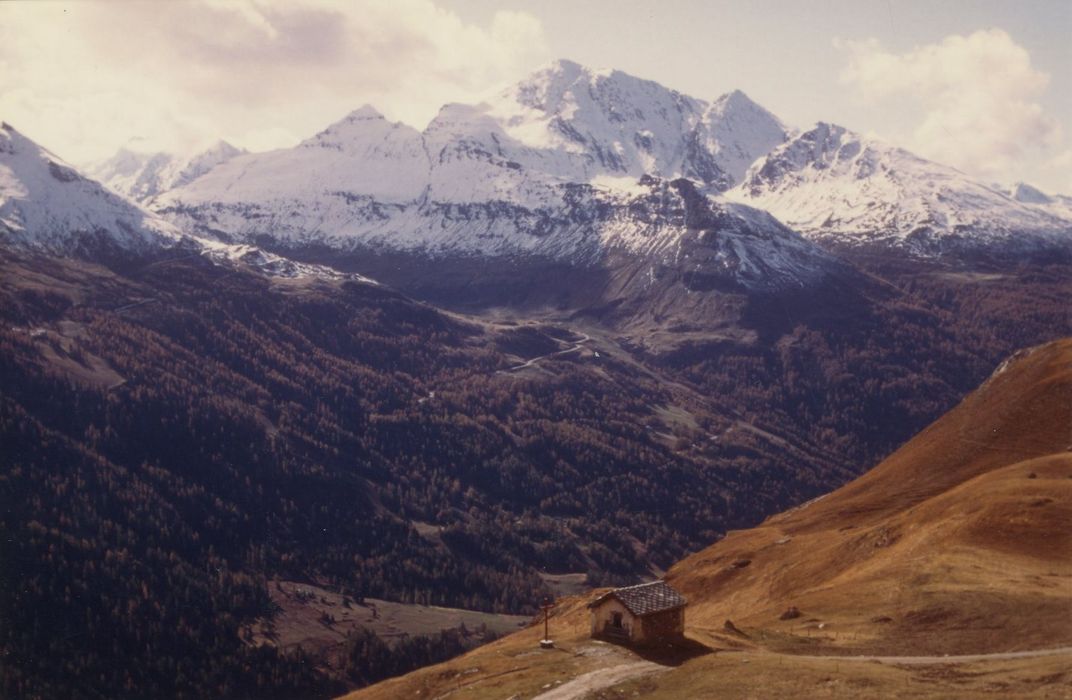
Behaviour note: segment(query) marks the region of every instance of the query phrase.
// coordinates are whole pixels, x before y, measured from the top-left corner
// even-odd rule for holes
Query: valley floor
[[[372,631],[381,639],[393,643],[407,637],[438,635],[441,631],[462,629],[482,639],[507,634],[527,625],[532,616],[497,614],[438,606],[400,603],[373,598],[357,600],[311,584],[288,581],[274,581],[267,590],[276,609],[272,616],[259,619],[249,626],[247,641],[254,645],[269,645],[289,652],[299,648],[318,659],[324,670],[332,673],[345,665],[344,656],[348,650],[346,643],[354,633],[364,629]]]

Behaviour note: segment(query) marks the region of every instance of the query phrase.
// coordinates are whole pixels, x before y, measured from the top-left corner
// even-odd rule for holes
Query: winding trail
[[[535,696],[532,700],[579,700],[594,691],[605,689],[626,681],[671,670],[672,668],[648,661],[638,661],[598,669],[583,674],[559,686]],[[1072,654],[1072,646],[1051,649],[983,654],[937,656],[860,656],[790,655],[801,658],[853,662],[876,662],[897,665],[922,665],[955,664],[1018,659]]]
[[[670,670],[670,667],[664,666],[648,661],[639,661],[599,669],[581,675],[576,678],[557,687],[535,696],[532,700],[576,700],[594,691],[604,689],[625,681],[640,677]]]
[[[591,340],[590,335],[584,333],[582,338],[574,343],[571,347],[551,353],[530,359],[523,363],[500,371],[500,372],[505,373],[518,371],[533,366],[542,360],[575,352],[581,349],[583,345]]]
[[[150,298],[137,301],[138,302],[129,303],[113,310],[113,312],[118,314],[143,305],[154,303],[158,301],[156,298]]]

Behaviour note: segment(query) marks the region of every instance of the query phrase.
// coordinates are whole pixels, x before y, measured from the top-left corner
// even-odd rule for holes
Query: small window
[[[612,612],[612,626],[619,629],[622,628],[622,622],[623,618],[621,612]]]

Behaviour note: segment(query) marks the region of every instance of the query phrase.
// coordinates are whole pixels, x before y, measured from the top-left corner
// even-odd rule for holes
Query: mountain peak
[[[430,124],[434,124],[437,120],[473,116],[479,115],[483,113],[483,105],[473,105],[456,102],[450,102],[442,105],[439,109],[436,116]]]
[[[589,83],[592,76],[591,71],[577,63],[564,59],[560,59],[540,68],[507,91],[522,106],[550,113],[558,110],[565,96],[572,86],[578,82]]]
[[[346,145],[362,142],[382,140],[392,133],[419,137],[419,131],[401,123],[388,121],[383,114],[370,105],[365,104],[331,125],[313,137],[301,142],[300,147],[311,148],[328,148],[342,150]]]
[[[721,169],[729,175],[734,183],[740,182],[756,159],[768,153],[787,139],[787,129],[779,119],[739,90],[734,90],[719,97],[706,108],[702,119],[716,159]]]
[[[0,128],[7,133],[5,134],[0,134],[0,138],[10,142],[14,142],[17,140],[23,140],[27,142],[31,141],[9,123],[5,121],[0,124]]]
[[[1016,201],[1034,204],[1049,204],[1053,202],[1053,198],[1036,188],[1024,182],[1017,182],[1012,189],[1009,195]]]
[[[856,140],[859,140],[859,135],[840,125],[829,122],[819,121],[814,124],[812,128],[803,133],[809,134],[826,138],[833,137],[839,138],[845,135],[848,135]]]
[[[752,99],[745,93],[737,88],[722,95],[714,100],[709,107],[709,112],[716,113],[724,117],[733,117],[744,120],[757,120],[765,122],[776,122],[780,131],[785,131],[784,125],[774,115]]]
[[[4,154],[29,161],[44,160],[53,166],[53,170],[60,168],[74,172],[74,168],[57,156],[42,146],[7,122],[3,122],[2,127],[4,133],[0,133],[0,154]],[[15,171],[19,164],[14,158],[8,165]]]
[[[88,165],[87,173],[113,190],[136,201],[145,203],[167,190],[184,185],[203,175],[216,166],[246,152],[222,139],[217,139],[191,152],[181,153],[141,150],[134,144],[128,144],[120,148],[111,158]]]
[[[14,139],[19,134],[8,122],[3,122],[0,125],[2,132],[0,132],[0,152],[4,153],[8,153],[12,152]]]
[[[350,112],[346,116],[331,124],[310,141],[319,139],[326,134],[340,133],[349,130],[354,126],[362,128],[370,124],[388,124],[384,115],[368,103]]]
[[[245,149],[240,148],[223,139],[218,139],[207,147],[201,150],[201,154],[217,153],[231,155],[237,155],[245,152]]]
[[[747,106],[758,106],[748,95],[739,89],[735,89],[722,95],[715,100],[712,106],[720,105]]]
[[[749,170],[742,184],[730,196],[764,209],[807,236],[843,245],[860,246],[878,244],[902,249],[920,257],[934,257],[971,248],[998,245],[1023,250],[1052,247],[1067,248],[1067,214],[1038,202],[1027,203],[974,181],[956,169],[927,160],[908,151],[869,136],[863,136],[839,125],[819,121],[811,129],[797,134],[762,158]],[[1035,197],[1026,188],[1020,196]]]
[[[64,253],[90,253],[96,249],[136,251],[172,244],[180,238],[177,230],[154,215],[83,175],[74,168],[9,125],[5,123],[0,135],[0,240],[28,248]]]
[[[366,103],[349,114],[344,120],[348,122],[367,120],[385,120],[384,115],[371,105]]]
[[[548,63],[545,68],[538,72],[552,72],[573,74],[588,73],[592,71],[579,63],[569,59],[561,58]]]
[[[522,82],[553,80],[557,82],[571,83],[582,78],[589,78],[596,72],[591,69],[573,60],[562,58],[546,64],[534,71],[526,78]]]

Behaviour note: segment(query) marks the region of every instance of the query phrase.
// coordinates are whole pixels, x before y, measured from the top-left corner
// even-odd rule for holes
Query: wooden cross
[[[549,623],[549,612],[554,606],[553,600],[550,598],[545,598],[541,606],[544,613],[545,632],[542,640],[541,641],[541,647],[547,648],[554,646],[549,637],[549,631],[548,627]]]

